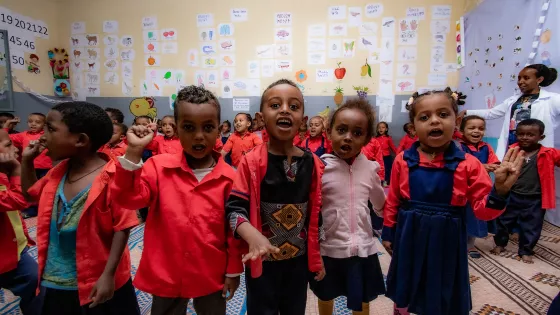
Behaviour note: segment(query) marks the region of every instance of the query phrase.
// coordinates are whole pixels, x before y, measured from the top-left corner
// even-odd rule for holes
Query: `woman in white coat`
[[[541,142],[543,146],[550,147],[555,147],[555,132],[560,124],[560,94],[549,92],[541,88],[551,85],[557,79],[557,71],[542,64],[532,64],[521,70],[518,76],[518,85],[521,95],[517,94],[507,99],[502,103],[490,109],[478,110],[470,110],[461,112],[460,117],[467,115],[477,115],[487,120],[491,120],[505,117],[498,143],[496,154],[500,159],[503,158],[509,146],[517,141],[515,131],[518,122],[525,119],[532,118],[541,120],[545,125],[545,137]],[[556,171],[556,183],[557,207],[554,214],[546,214],[550,221],[558,225],[560,221],[560,206],[558,200],[560,185],[559,171]]]

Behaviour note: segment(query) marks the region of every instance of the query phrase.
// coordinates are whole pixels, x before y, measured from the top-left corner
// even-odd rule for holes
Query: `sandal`
[[[481,257],[480,251],[479,253],[476,249],[470,249],[468,252],[468,254],[471,258],[476,259],[477,259]]]

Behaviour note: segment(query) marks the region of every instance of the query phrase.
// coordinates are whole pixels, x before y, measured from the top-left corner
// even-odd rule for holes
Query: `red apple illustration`
[[[149,51],[153,51],[155,47],[154,45],[150,43],[147,47]]]
[[[344,77],[346,73],[346,69],[340,67],[341,63],[340,61],[339,63],[337,63],[338,68],[336,69],[335,69],[334,73],[335,77],[339,80],[342,80]]]
[[[175,34],[174,31],[169,31],[169,36],[173,36]]]
[[[169,36],[169,32],[164,32],[163,35],[164,37],[168,37]]]

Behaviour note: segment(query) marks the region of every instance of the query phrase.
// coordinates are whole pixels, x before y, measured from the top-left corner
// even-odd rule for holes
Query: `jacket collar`
[[[549,92],[545,89],[544,88],[540,88],[539,96],[537,100],[541,100],[548,99],[554,94],[550,92]],[[520,93],[516,93],[514,96],[516,100],[523,95]]]
[[[168,154],[165,159],[158,159],[158,164],[165,168],[173,169],[180,168],[184,171],[190,173],[194,176],[193,172],[186,160],[186,156],[183,150],[181,152],[173,154]],[[210,174],[204,178],[204,180],[217,178],[223,175],[224,176],[232,180],[234,179],[234,175],[227,171],[228,169],[232,170],[230,166],[225,162],[220,153],[213,151],[212,155],[217,162],[214,168]]]

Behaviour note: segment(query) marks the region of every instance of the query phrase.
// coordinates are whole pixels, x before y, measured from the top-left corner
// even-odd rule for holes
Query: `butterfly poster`
[[[346,58],[350,58],[354,57],[356,48],[356,43],[355,39],[344,39],[343,42],[343,56]]]

